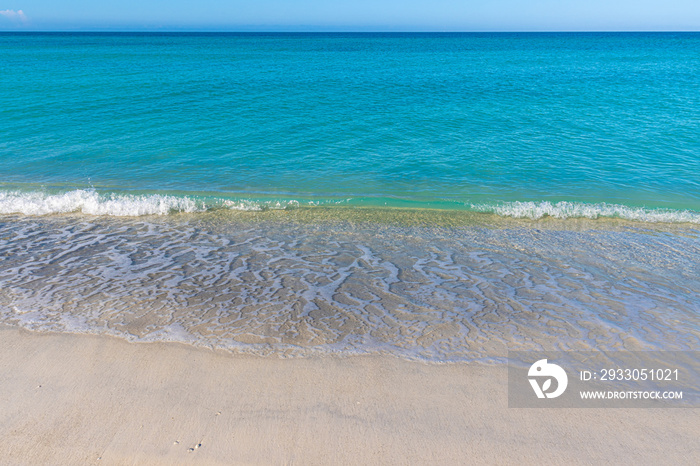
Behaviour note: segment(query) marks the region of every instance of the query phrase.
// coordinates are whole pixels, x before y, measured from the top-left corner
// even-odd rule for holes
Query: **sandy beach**
[[[235,355],[173,343],[131,343],[111,337],[67,334],[41,334],[5,327],[0,330],[0,433],[2,441],[1,464],[474,464],[591,464],[601,462],[620,464],[694,464],[700,460],[697,440],[700,412],[696,409],[508,409],[505,368],[466,363],[443,365],[407,361],[388,356],[285,359]]]

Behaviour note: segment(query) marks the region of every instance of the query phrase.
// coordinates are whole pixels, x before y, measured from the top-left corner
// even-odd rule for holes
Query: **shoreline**
[[[132,343],[108,336],[32,332],[10,327],[0,327],[0,425],[5,452],[3,460],[13,464],[64,463],[101,464],[232,464],[324,464],[489,463],[508,464],[550,461],[584,464],[600,461],[653,464],[684,463],[700,457],[696,442],[700,409],[523,409],[507,408],[506,367],[466,363],[439,365],[408,361],[389,356],[367,356],[284,359],[232,354],[173,343]]]
[[[247,227],[305,227],[395,231],[401,229],[415,231],[439,231],[443,234],[457,233],[476,230],[528,230],[591,232],[624,232],[667,233],[685,236],[697,236],[699,223],[690,221],[651,221],[603,216],[595,218],[571,216],[562,218],[548,214],[537,218],[518,217],[490,212],[421,208],[350,206],[303,206],[287,209],[241,210],[223,208],[197,212],[148,213],[131,215],[94,214],[75,211],[29,214],[17,212],[0,214],[0,221],[8,225],[19,222],[35,222],[64,224],[69,223],[181,225],[192,224],[216,230],[226,226]]]
[[[132,218],[175,215],[191,215],[231,213],[235,216],[244,213],[275,215],[268,212],[291,212],[307,220],[328,220],[333,218],[345,220],[414,223],[413,216],[455,227],[454,221],[465,224],[496,223],[521,220],[532,222],[556,220],[575,220],[626,222],[631,224],[700,225],[700,212],[697,205],[679,204],[674,205],[670,202],[649,203],[642,200],[624,201],[617,199],[571,199],[566,197],[552,198],[525,196],[521,199],[492,198],[474,199],[414,199],[398,197],[365,197],[354,194],[304,197],[290,193],[263,195],[255,193],[232,193],[174,192],[166,190],[126,191],[99,191],[92,188],[74,188],[70,190],[56,190],[44,188],[31,190],[11,189],[0,184],[0,215],[38,216],[75,214],[96,217]]]
[[[340,351],[354,353],[386,352],[410,359],[466,361],[505,356],[507,349],[522,351],[548,349],[591,351],[663,349],[671,351],[694,350],[700,341],[695,303],[700,302],[696,270],[700,255],[697,230],[679,227],[645,230],[626,228],[588,230],[593,221],[571,223],[571,229],[545,228],[547,221],[529,229],[454,228],[326,223],[281,222],[255,215],[260,221],[234,223],[213,216],[192,221],[190,217],[163,218],[158,221],[66,218],[19,218],[6,221],[0,239],[0,323],[40,331],[104,333],[136,340],[175,340],[266,354],[271,350],[302,356]]]

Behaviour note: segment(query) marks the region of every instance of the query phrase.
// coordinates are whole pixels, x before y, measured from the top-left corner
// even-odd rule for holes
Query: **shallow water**
[[[507,350],[694,350],[700,346],[700,232],[692,227],[667,225],[653,229],[647,224],[619,221],[507,220],[494,215],[390,209],[300,209],[289,212],[234,212],[125,219],[83,216],[0,216],[0,322],[32,329],[104,333],[141,341],[173,340],[249,353],[288,356],[382,353],[429,361],[488,361],[504,359]]]

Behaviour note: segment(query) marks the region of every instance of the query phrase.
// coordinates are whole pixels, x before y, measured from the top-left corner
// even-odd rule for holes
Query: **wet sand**
[[[700,409],[508,409],[505,368],[472,364],[431,365],[388,356],[285,359],[235,355],[173,343],[131,343],[110,337],[66,334],[37,334],[4,326],[0,331],[0,464],[481,464],[588,464],[602,462],[618,464],[690,464],[700,462]]]

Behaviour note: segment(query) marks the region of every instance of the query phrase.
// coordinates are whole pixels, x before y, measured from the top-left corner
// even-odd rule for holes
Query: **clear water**
[[[151,219],[77,216],[5,217],[0,224],[0,322],[37,330],[105,333],[139,341],[172,340],[251,353],[296,356],[327,354],[363,354],[383,352],[407,358],[434,361],[491,361],[506,357],[507,350],[697,350],[700,346],[700,231],[680,227],[651,231],[625,223],[602,224],[587,220],[571,224],[558,220],[530,225],[521,220],[502,221],[495,217],[468,219],[459,213],[361,211],[346,213],[331,209],[306,209],[288,213],[283,211],[195,214]]]
[[[293,356],[387,352],[401,357],[434,361],[496,361],[510,350],[698,350],[700,340],[700,34],[0,34],[0,323],[38,330],[104,333],[141,341],[173,340],[252,353]]]
[[[488,211],[517,216],[615,216],[647,220],[700,222],[700,33],[436,34],[0,34],[0,212],[43,213],[57,211],[128,214],[207,209],[214,207],[253,208],[319,204],[410,206]],[[131,207],[91,208],[88,197],[98,204],[114,199]],[[136,208],[134,203],[160,202],[161,208]]]

